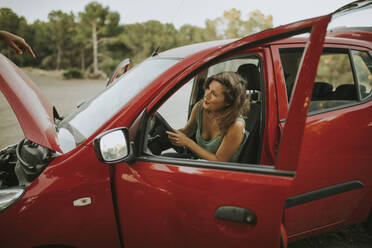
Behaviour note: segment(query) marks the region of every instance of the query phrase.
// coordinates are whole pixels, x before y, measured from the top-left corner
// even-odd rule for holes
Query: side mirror
[[[112,164],[120,162],[126,162],[130,163],[134,161],[135,156],[134,149],[134,143],[129,141],[129,134],[127,128],[117,128],[105,132],[101,134],[94,139],[94,146],[95,152],[99,160],[105,163]]]

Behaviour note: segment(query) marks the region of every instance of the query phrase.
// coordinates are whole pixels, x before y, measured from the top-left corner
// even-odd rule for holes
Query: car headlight
[[[25,191],[25,189],[20,187],[12,187],[14,188],[0,189],[0,212],[4,211],[6,209],[13,204],[18,200],[21,198]]]

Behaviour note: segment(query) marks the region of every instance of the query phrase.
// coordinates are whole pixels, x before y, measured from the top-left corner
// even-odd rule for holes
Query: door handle
[[[215,212],[215,217],[221,219],[235,222],[245,224],[256,225],[257,223],[257,218],[254,212],[248,209],[240,207],[232,206],[221,206],[220,208],[219,206]]]

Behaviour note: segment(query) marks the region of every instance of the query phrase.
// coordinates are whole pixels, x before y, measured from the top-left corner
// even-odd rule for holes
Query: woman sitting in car
[[[171,132],[167,132],[169,139],[173,145],[181,147],[186,147],[194,153],[199,158],[211,161],[233,162],[237,162],[247,137],[245,130],[245,122],[242,117],[249,111],[249,102],[246,98],[245,86],[246,82],[240,75],[234,72],[223,72],[212,76],[206,80],[204,87],[205,91],[204,98],[195,105],[187,124],[184,128]],[[190,137],[196,134],[196,142]]]

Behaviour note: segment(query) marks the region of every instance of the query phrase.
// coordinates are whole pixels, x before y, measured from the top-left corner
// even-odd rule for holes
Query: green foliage
[[[51,32],[51,28],[49,23],[37,21],[29,26],[31,27],[31,28],[34,35],[33,41],[31,45],[33,50],[37,57],[33,60],[37,63],[37,66],[42,68],[45,69],[53,69],[55,68],[55,64],[53,62],[53,58],[52,58],[54,51],[55,46],[52,46],[52,38],[50,34]],[[45,61],[47,57],[50,57],[47,62],[42,62]]]
[[[9,31],[14,30],[18,31],[21,19],[18,15],[14,13],[11,9],[7,8],[1,8],[0,11],[0,25],[2,29]]]
[[[120,15],[97,2],[89,2],[83,11],[76,16],[72,13],[65,13],[59,10],[50,12],[46,22],[37,21],[31,24],[27,24],[26,20],[22,17],[17,16],[10,8],[0,8],[0,27],[24,38],[32,47],[36,55],[36,59],[32,59],[30,55],[18,56],[0,43],[0,52],[6,55],[17,64],[23,66],[33,66],[45,69],[63,69],[72,68],[66,72],[67,77],[79,67],[81,75],[86,74],[99,77],[104,72],[108,77],[119,62],[125,58],[130,58],[132,66],[147,58],[159,47],[159,52],[176,47],[193,43],[230,38],[236,38],[272,27],[272,15],[265,16],[258,10],[251,11],[246,19],[242,18],[240,10],[234,9],[224,12],[222,16],[212,20],[205,20],[205,28],[186,24],[177,30],[174,25],[153,20],[145,22],[125,25],[120,25]]]
[[[21,36],[28,42],[32,45],[32,33],[24,17],[18,17],[18,15],[14,13],[11,9],[7,8],[0,8],[0,26],[2,30],[5,30]],[[14,62],[19,65],[23,66],[28,65],[32,60],[31,56],[19,56],[14,53],[10,50],[1,42],[0,52],[4,54]]]
[[[99,68],[99,63],[98,59],[99,55],[99,46],[112,37],[119,34],[118,32],[121,30],[119,26],[120,16],[117,12],[110,12],[109,7],[104,7],[100,4],[96,2],[92,2],[85,6],[85,11],[79,13],[80,23],[80,29],[79,27],[80,36],[82,39],[82,45],[87,45],[88,42],[92,44],[93,64],[93,72],[92,74],[94,77],[102,74]],[[105,60],[105,54],[101,52],[101,61]]]
[[[75,68],[70,68],[65,72],[64,72],[63,76],[65,76],[63,77],[67,79],[78,78],[83,78],[83,73],[79,70],[81,69]]]
[[[73,13],[67,14],[60,11],[53,11],[48,14],[50,28],[51,40],[51,46],[56,47],[53,51],[53,55],[55,60],[55,68],[57,69],[64,68],[70,64],[67,58],[66,58],[70,50],[73,38],[75,34],[75,22]]]
[[[159,46],[163,50],[167,50],[176,46],[177,46],[177,31],[173,25],[174,24],[163,24],[158,21],[152,21],[154,20],[143,23],[139,23],[127,25],[124,28],[124,32],[120,36],[120,40],[130,51],[129,56],[134,64],[135,64],[150,56]]]
[[[244,36],[264,30],[272,27],[273,16],[269,15],[266,18],[259,10],[255,10],[249,13],[248,20],[243,20],[241,17],[241,12],[233,8],[228,11],[224,11],[223,16],[219,17],[214,20],[210,20],[210,25],[214,25],[216,32],[217,36],[225,39],[236,38]]]
[[[101,66],[101,70],[108,76],[106,77],[110,77],[113,72],[117,66],[121,61],[122,60],[107,60],[103,62],[102,62]]]
[[[211,39],[205,31],[205,29],[199,27],[186,24],[186,25],[181,26],[180,30],[178,32],[178,45],[185,45],[193,43],[206,41],[211,40],[213,40],[217,37],[215,36]]]

